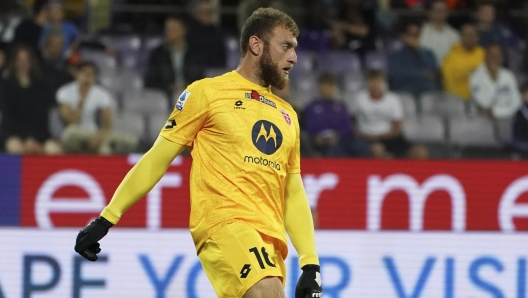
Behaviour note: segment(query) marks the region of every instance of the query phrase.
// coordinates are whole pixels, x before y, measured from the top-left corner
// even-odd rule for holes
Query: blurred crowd
[[[64,2],[57,0],[36,0],[25,2],[2,0],[0,10],[0,151],[12,154],[46,154],[79,153],[116,154],[145,151],[151,145],[173,107],[174,100],[189,83],[236,68],[240,55],[236,33],[254,9],[264,6],[272,6],[291,13],[300,25],[298,64],[291,70],[289,86],[274,92],[291,103],[301,117],[301,151],[304,156],[388,158],[473,157],[484,156],[516,158],[528,156],[528,92],[524,34],[507,14],[511,9],[525,9],[527,1],[431,0],[318,0],[295,1],[265,0],[221,1],[236,7],[236,28],[232,30],[223,25],[217,1],[152,1],[150,5],[173,4],[186,13],[163,15],[159,29],[146,32],[109,30],[88,35],[82,16],[67,21]],[[120,21],[136,21],[138,16],[120,17]],[[294,7],[304,7],[301,15]]]

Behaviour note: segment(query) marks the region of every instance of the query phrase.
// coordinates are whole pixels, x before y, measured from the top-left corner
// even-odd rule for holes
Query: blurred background
[[[256,7],[271,6],[281,9],[292,15],[301,28],[297,53],[299,62],[291,72],[289,87],[275,92],[294,106],[300,116],[302,135],[302,154],[306,156],[396,158],[472,158],[523,159],[528,149],[527,116],[528,88],[525,84],[528,65],[525,40],[527,22],[526,1],[337,0],[252,1],[112,1],[2,0],[0,12],[0,66],[2,85],[0,96],[0,150],[9,153],[100,153],[104,154],[142,152],[149,148],[172,109],[174,100],[187,85],[198,79],[215,76],[236,68],[240,57],[238,36],[244,21]],[[88,94],[88,90],[97,90],[99,100],[87,100],[89,108],[79,115],[78,101]],[[79,83],[86,71],[83,88],[76,90]]]
[[[72,251],[77,230],[99,214],[126,173],[152,145],[183,89],[195,80],[216,76],[236,68],[240,59],[239,34],[245,20],[257,7],[274,7],[289,13],[300,26],[298,62],[290,72],[290,83],[285,89],[272,91],[292,105],[299,115],[301,130],[302,175],[316,227],[326,297],[527,297],[528,163],[528,85],[528,50],[526,43],[528,20],[528,0],[177,0],[0,0],[0,240],[0,250],[7,254],[0,262],[0,298],[23,297],[215,297],[202,271],[188,233],[190,153],[177,157],[157,186],[127,214],[103,242],[104,257],[97,263],[87,263]],[[294,247],[290,249],[286,295],[291,298],[299,272]]]

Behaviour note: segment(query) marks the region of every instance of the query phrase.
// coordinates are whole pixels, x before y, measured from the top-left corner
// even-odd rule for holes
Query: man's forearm
[[[299,263],[301,268],[306,265],[311,264],[319,264],[318,256],[317,256],[315,244],[315,236],[312,216],[305,191],[302,182],[301,174],[289,174],[287,179],[285,201],[285,227],[292,242],[299,255]]]
[[[161,137],[158,138],[154,145],[127,174],[115,192],[111,201],[104,209],[101,215],[113,224],[117,223],[125,211],[127,210],[154,187],[157,182],[161,179],[171,162],[177,155],[183,151],[184,147],[183,145],[173,143]]]

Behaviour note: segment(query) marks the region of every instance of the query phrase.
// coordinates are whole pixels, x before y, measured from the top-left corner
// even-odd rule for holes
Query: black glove
[[[96,261],[98,258],[97,254],[101,252],[100,245],[98,242],[101,239],[107,234],[109,229],[114,225],[100,215],[99,217],[92,221],[83,229],[78,233],[76,240],[75,251],[85,258],[91,261]]]
[[[322,291],[320,273],[320,265],[306,265],[302,267],[303,272],[298,281],[297,286],[296,284],[295,298],[317,298],[322,296]]]

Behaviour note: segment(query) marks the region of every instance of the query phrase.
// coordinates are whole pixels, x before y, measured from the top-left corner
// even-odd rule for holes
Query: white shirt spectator
[[[358,128],[361,133],[372,135],[378,135],[387,133],[391,131],[394,121],[401,121],[403,118],[403,109],[399,97],[395,94],[387,91],[382,98],[378,100],[372,100],[368,91],[362,91],[356,96],[357,106],[357,120]]]
[[[107,108],[112,108],[113,104],[113,99],[110,93],[102,87],[95,85],[93,85],[88,94],[85,100],[80,121],[78,123],[80,127],[91,131],[98,131],[97,119],[100,109]],[[77,109],[80,102],[79,84],[75,81],[62,86],[57,92],[57,101],[61,104],[67,104],[73,109]]]
[[[434,53],[437,60],[437,64],[441,65],[446,55],[450,50],[452,46],[460,40],[460,37],[457,31],[449,25],[445,25],[443,29],[439,31],[429,24],[425,24],[421,29],[420,40],[420,45],[430,50]]]
[[[515,77],[512,72],[504,68],[500,69],[498,74],[497,81],[493,81],[489,72],[485,64],[481,64],[473,73],[470,78],[470,84],[473,99],[478,106],[484,108],[490,108],[492,111],[492,115],[496,118],[507,118],[512,117],[522,104],[521,96],[519,90]]]

